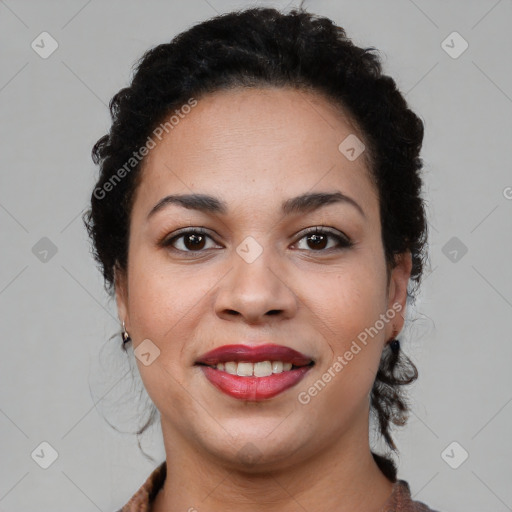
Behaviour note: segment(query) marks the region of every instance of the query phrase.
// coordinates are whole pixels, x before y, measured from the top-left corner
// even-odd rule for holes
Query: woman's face
[[[161,414],[162,427],[167,448],[177,453],[193,453],[234,466],[256,460],[266,468],[296,463],[320,452],[367,442],[369,396],[385,343],[402,328],[411,257],[402,257],[388,280],[382,242],[378,195],[370,179],[364,152],[354,159],[361,147],[354,144],[354,135],[363,138],[323,97],[290,89],[267,88],[224,91],[205,96],[164,135],[147,157],[132,209],[127,274],[117,274],[116,289],[119,313],[132,339],[143,384]],[[222,346],[240,344],[250,348],[272,343],[298,351],[315,363],[304,372],[303,378],[285,390],[282,377],[226,377],[225,372],[196,364],[205,353]],[[163,198],[191,194],[206,194],[225,206],[221,209],[190,207]],[[340,200],[290,203],[294,198],[316,193],[339,194]],[[231,391],[222,391],[205,376],[214,373]],[[323,225],[316,237],[306,231]],[[199,228],[203,233],[185,233]],[[258,370],[269,370],[265,363]]]

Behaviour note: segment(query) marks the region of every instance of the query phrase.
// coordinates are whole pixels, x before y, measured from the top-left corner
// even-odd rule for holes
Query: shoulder
[[[404,480],[397,480],[394,484],[391,495],[381,512],[440,512],[430,508],[422,502],[414,501],[411,496],[409,484]]]
[[[166,477],[166,463],[165,461],[155,468],[142,485],[124,506],[115,512],[139,512],[148,510],[156,495],[162,487]]]

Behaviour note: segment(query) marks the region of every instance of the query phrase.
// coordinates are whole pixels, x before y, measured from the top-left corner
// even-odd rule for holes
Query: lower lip
[[[302,380],[312,366],[306,366],[265,377],[244,377],[230,374],[226,372],[207,366],[201,365],[201,369],[208,380],[218,389],[228,395],[238,399],[257,401],[271,398],[279,394],[292,387]]]

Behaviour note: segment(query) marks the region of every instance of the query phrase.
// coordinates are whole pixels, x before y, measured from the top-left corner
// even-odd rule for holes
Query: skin
[[[392,484],[376,466],[369,448],[369,396],[385,344],[402,329],[411,263],[410,253],[402,254],[388,277],[382,242],[378,194],[369,174],[365,154],[350,162],[337,148],[348,135],[358,133],[346,117],[321,95],[288,88],[223,90],[206,96],[147,155],[131,213],[128,269],[116,272],[116,290],[119,318],[125,322],[135,348],[147,338],[159,348],[161,354],[148,367],[136,360],[145,388],[160,413],[167,463],[167,479],[153,506],[154,511],[250,511],[379,511],[391,494]],[[267,342],[285,345],[314,358],[315,366],[298,385],[271,399],[259,402],[238,400],[220,392],[208,382],[195,362],[206,351],[227,344],[257,345]],[[358,335],[395,305],[403,307],[306,406],[298,402],[298,394],[313,385],[351,345]],[[283,216],[281,202],[304,193],[341,191],[362,206],[364,216],[350,203],[335,203],[307,213]],[[148,213],[165,195],[199,193],[211,194],[228,203],[228,214],[210,214],[169,204],[148,219]],[[351,238],[353,247],[336,249],[338,240],[328,237],[319,249],[303,231],[321,224]],[[198,251],[187,236],[174,241],[175,250],[158,244],[184,226],[210,230]],[[256,260],[248,264],[235,250],[248,235],[254,238],[264,250]],[[248,455],[251,450],[257,454],[256,461]]]

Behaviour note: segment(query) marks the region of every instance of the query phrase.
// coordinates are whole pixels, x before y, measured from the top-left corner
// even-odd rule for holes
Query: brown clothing
[[[166,461],[156,468],[149,476],[144,483],[123,508],[116,512],[151,512],[151,505],[155,498],[158,492],[163,486],[166,475]],[[412,500],[408,483],[403,480],[398,480],[393,484],[392,493],[383,508],[381,512],[437,512],[427,507],[424,503]]]

